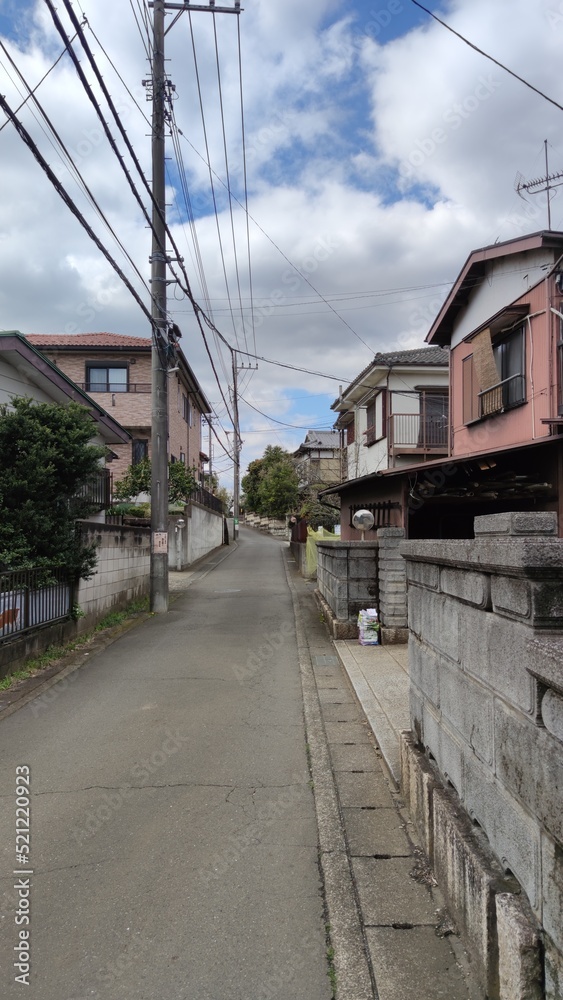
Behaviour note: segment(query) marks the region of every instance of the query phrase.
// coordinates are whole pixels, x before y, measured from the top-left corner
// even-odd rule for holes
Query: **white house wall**
[[[53,402],[53,396],[49,395],[32,382],[25,374],[25,373],[6,361],[5,359],[0,357],[0,403],[10,403],[14,397],[18,396],[31,398],[37,402],[44,402],[49,403]]]
[[[451,349],[455,348],[472,332],[487,323],[489,319],[510,303],[517,299],[545,276],[545,268],[554,264],[554,250],[540,249],[529,252],[490,261],[487,267],[487,276],[477,288],[465,309],[461,311],[456,321],[456,327],[451,339]]]

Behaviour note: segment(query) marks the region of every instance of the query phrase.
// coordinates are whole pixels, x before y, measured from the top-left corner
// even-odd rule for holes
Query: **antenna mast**
[[[544,140],[545,159],[546,173],[545,177],[538,178],[525,183],[519,181],[516,185],[516,191],[522,197],[521,192],[526,191],[531,194],[536,194],[546,192],[547,198],[547,210],[548,230],[551,231],[551,191],[555,188],[563,184],[563,171],[549,175],[548,150],[548,145],[547,140]]]

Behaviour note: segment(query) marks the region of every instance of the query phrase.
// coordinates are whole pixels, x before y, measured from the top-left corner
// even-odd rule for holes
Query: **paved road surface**
[[[239,548],[181,596],[167,616],[155,617],[136,627],[57,686],[0,723],[1,785],[1,997],[58,1000],[326,1000],[332,995],[326,969],[323,906],[317,860],[317,830],[307,765],[301,688],[292,609],[278,541],[243,531]],[[31,987],[17,984],[13,966],[18,929],[14,921],[14,823],[16,765],[30,766],[32,787]],[[22,886],[21,920],[26,913],[26,888]]]

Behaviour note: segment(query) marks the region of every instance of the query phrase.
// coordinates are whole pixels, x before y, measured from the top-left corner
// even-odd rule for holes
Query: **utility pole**
[[[151,536],[150,601],[151,611],[165,614],[168,610],[168,375],[169,322],[167,315],[167,282],[165,172],[165,114],[168,84],[165,71],[165,35],[185,10],[236,14],[241,13],[240,0],[235,0],[233,8],[215,6],[215,0],[210,0],[209,5],[194,5],[187,0],[183,3],[168,2],[164,0],[151,0],[149,5],[153,10],[152,105],[152,191],[153,195],[151,273],[152,362],[151,485]],[[177,12],[170,27],[165,31],[165,14],[168,9]]]
[[[165,191],[165,89],[164,28],[165,0],[154,0],[153,61],[152,88],[152,186],[153,200],[152,223],[153,229],[151,263],[152,318],[153,322],[152,343],[151,518],[150,608],[154,613],[168,612],[168,395],[167,368],[168,325],[167,318]]]
[[[232,349],[233,385],[233,407],[234,425],[233,432],[234,446],[233,450],[234,460],[234,493],[233,506],[234,528],[233,532],[234,540],[237,540],[239,533],[239,512],[240,490],[240,431],[238,405],[238,375],[236,351]]]

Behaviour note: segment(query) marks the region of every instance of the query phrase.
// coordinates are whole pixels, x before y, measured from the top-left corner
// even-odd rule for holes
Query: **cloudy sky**
[[[334,377],[330,379],[259,361],[255,372],[240,372],[243,464],[262,454],[267,443],[296,449],[308,429],[332,426],[331,401],[377,352],[419,346],[470,250],[547,227],[545,194],[523,200],[514,192],[517,175],[527,180],[545,174],[544,140],[548,141],[550,171],[563,171],[563,112],[468,46],[408,0],[243,0],[242,14],[183,14],[166,35],[181,164],[170,140],[168,148],[169,218],[197,299],[230,344],[272,360]],[[104,331],[149,336],[142,311],[58,196],[26,146],[0,110],[0,328],[39,333]],[[33,89],[48,74],[35,92],[79,170],[146,283],[151,240],[146,225],[68,56],[57,61],[64,47],[44,1],[0,0],[0,92],[15,110],[27,94],[17,71]],[[563,0],[442,0],[430,8],[451,27],[555,101],[563,105],[560,59],[563,42]],[[150,172],[149,104],[141,82],[149,76],[144,0],[73,0],[76,16],[87,15],[85,34],[147,176]],[[18,113],[46,160],[147,304],[148,290],[97,214],[30,101]],[[169,315],[183,330],[182,347],[218,413],[217,433],[231,427],[189,301],[170,284]],[[208,339],[224,392],[228,396],[230,355]],[[552,200],[552,228],[563,229],[563,191]],[[240,67],[242,71],[246,144],[246,190],[241,126]],[[215,459],[228,485],[230,461],[216,445]],[[90,82],[94,77],[77,40],[74,45]],[[195,220],[196,243],[188,219],[186,190]],[[57,4],[66,29],[73,33],[62,3]]]

